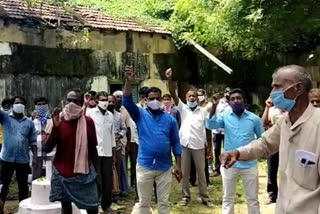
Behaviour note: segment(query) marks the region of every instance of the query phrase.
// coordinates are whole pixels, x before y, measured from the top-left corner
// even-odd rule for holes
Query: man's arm
[[[87,129],[91,130],[89,131],[90,135],[88,137],[88,152],[90,155],[92,162],[93,165],[97,173],[99,168],[100,168],[99,163],[98,155],[96,145],[97,147],[97,138],[96,131],[94,123],[95,122],[91,119],[92,120],[87,120]]]
[[[134,80],[134,74],[133,69],[127,66],[126,69],[125,75],[126,79],[124,87],[123,96],[123,101],[122,99],[123,105],[129,113],[131,117],[135,122],[139,119],[140,115],[140,112],[138,106],[133,102],[131,94],[132,92],[132,86],[131,88],[132,83]]]
[[[50,153],[54,148],[58,142],[59,141],[58,136],[58,129],[60,122],[60,118],[59,113],[60,115],[60,111],[57,107],[52,114],[52,119],[50,125],[48,123],[48,127],[46,129],[47,134],[48,132],[45,142],[45,146],[43,150],[47,153]]]
[[[172,118],[171,125],[170,137],[171,145],[176,161],[176,166],[174,171],[174,175],[179,183],[182,178],[181,161],[182,148],[181,147],[179,135],[178,125],[175,119]]]
[[[236,150],[231,152],[225,153],[220,156],[220,160],[223,166],[227,168],[230,168],[237,160],[244,161],[251,161],[259,158],[260,157],[266,157],[271,155],[274,154],[279,151],[280,139],[281,125],[284,119],[284,117],[282,117],[278,122],[263,134],[262,138],[259,139],[252,142],[247,145]]]
[[[268,129],[270,124],[269,117],[269,111],[272,106],[272,102],[270,98],[268,98],[265,102],[266,104],[263,115],[262,115],[261,119],[265,128]]]
[[[30,147],[33,154],[33,156],[32,165],[35,166],[37,162],[37,132],[36,130],[33,122],[31,122],[31,133],[30,137],[29,142]]]
[[[212,148],[212,134],[211,130],[206,129],[206,133],[207,145],[207,156],[209,159],[213,159]]]
[[[176,93],[176,89],[175,85],[172,80],[172,69],[170,68],[168,69],[167,69],[165,73],[168,81],[168,85],[169,91],[176,105],[178,105],[179,101],[179,98]]]
[[[216,113],[214,116],[210,118],[210,115],[209,118],[206,118],[206,128],[210,130],[214,129],[223,128],[224,128],[224,118],[223,114],[216,115]]]

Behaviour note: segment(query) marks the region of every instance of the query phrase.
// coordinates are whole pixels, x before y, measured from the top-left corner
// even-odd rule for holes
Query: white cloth
[[[169,170],[165,171],[149,170],[144,168],[137,163],[136,169],[137,179],[137,189],[139,197],[139,202],[134,205],[133,209],[132,214],[152,214],[151,203],[153,191],[153,185],[156,181],[157,189],[157,194],[158,202],[157,200],[158,208],[158,214],[169,214],[170,212],[169,199],[171,187],[172,178],[172,174],[171,167]]]
[[[114,121],[112,113],[108,111],[103,115],[101,112],[98,107],[96,107],[91,109],[87,109],[86,114],[87,116],[92,118],[94,122],[96,131],[97,139],[98,145],[97,143],[97,148],[98,156],[103,157],[112,157],[112,148],[116,146],[115,140],[114,127]]]
[[[260,214],[260,211],[258,197],[258,188],[259,184],[258,179],[258,171],[257,167],[247,168],[249,169],[234,168],[234,167],[227,169],[221,166],[221,172],[223,184],[223,190],[224,192],[223,199],[222,214],[234,214],[234,204],[236,192],[236,188],[237,180],[238,176],[240,176],[242,180],[244,187],[247,199],[248,209],[248,214]]]
[[[134,143],[135,143],[139,145],[139,139],[138,134],[137,127],[134,121],[130,118],[131,120],[131,127],[130,125],[131,129],[131,141],[129,142]]]
[[[202,149],[205,147],[206,141],[206,130],[205,121],[207,114],[207,112],[198,107],[193,111],[185,104],[180,100],[177,106],[178,111],[180,112],[181,118],[181,125],[179,133],[181,145],[188,148],[195,149]]]
[[[284,112],[278,108],[277,108],[274,106],[270,108],[268,114],[268,119],[271,123],[271,125],[273,125],[283,116],[285,112]]]
[[[226,98],[221,98],[216,108],[216,112],[215,112],[218,116],[218,114],[222,114],[226,112],[232,111],[232,109],[229,104],[225,99]],[[224,129],[222,128],[218,129],[213,129],[212,132],[214,134],[224,134]]]

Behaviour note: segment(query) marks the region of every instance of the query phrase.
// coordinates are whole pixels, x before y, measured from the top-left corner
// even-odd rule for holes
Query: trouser
[[[209,168],[209,159],[206,157],[208,156],[207,153],[207,149],[205,149],[205,172],[206,182],[207,186],[210,185],[210,181]]]
[[[191,158],[190,175],[189,180],[192,186],[195,186],[197,177],[195,165],[193,158]]]
[[[138,151],[138,145],[136,143],[132,142],[130,142],[130,148],[129,153],[126,155],[127,163],[129,158],[130,160],[130,183],[131,187],[135,186],[136,182],[136,163]]]
[[[223,214],[234,214],[234,203],[236,192],[236,188],[237,180],[238,176],[240,176],[244,185],[245,193],[246,193],[248,210],[248,214],[259,214],[260,212],[258,198],[258,171],[257,167],[250,168],[246,169],[234,168],[224,169],[226,168],[221,167],[221,172],[223,184],[223,193],[224,191],[223,200],[223,207],[222,205]]]
[[[278,193],[277,176],[279,164],[279,153],[276,153],[276,154],[269,156],[267,160],[268,168],[268,178],[267,191],[271,200],[274,201],[278,200],[277,199]]]
[[[120,183],[120,188],[121,192],[127,194],[129,191],[127,175],[126,160],[124,155],[122,155],[121,160],[122,164],[121,162],[121,166]]]
[[[205,174],[205,149],[202,149],[196,150],[184,147],[181,148],[183,149],[182,156],[182,174],[184,175],[190,175],[191,162],[191,158],[195,159],[194,160],[196,170],[198,177],[198,183],[200,198],[205,201],[209,200],[207,189]],[[183,197],[186,198],[191,198],[189,183],[189,178],[188,176],[184,176],[182,179],[182,185]]]
[[[97,172],[97,183],[98,187],[99,195],[101,198],[101,206],[104,211],[111,207],[112,201],[112,189],[113,185],[112,176],[112,170],[113,158],[111,157],[99,157],[98,161],[99,161]]]
[[[215,163],[215,171],[220,174],[220,167],[221,165],[219,157],[221,153],[222,143],[222,142],[224,139],[224,134],[215,134],[214,147]]]
[[[19,201],[21,201],[27,198],[28,198],[28,185],[27,181],[28,179],[29,163],[21,164],[23,163],[15,163],[3,161],[1,159],[2,169],[1,178],[3,186],[2,187],[0,195],[2,201],[5,202],[8,193],[9,187],[14,171],[16,172],[16,176],[18,184],[19,194]]]
[[[170,189],[171,189],[172,175],[171,168],[166,171],[149,170],[137,164],[136,172],[137,174],[137,185],[139,197],[139,202],[135,204],[132,213],[137,214],[150,214],[152,211],[150,206],[151,204],[153,185],[154,181],[156,182],[157,188],[158,202],[158,206],[159,214],[166,214],[170,213],[169,201]]]
[[[39,178],[43,176],[44,176],[43,165],[43,158],[42,156],[38,156],[37,158],[37,162],[35,166],[32,167],[32,180],[38,179]]]
[[[117,152],[116,150],[116,166],[120,187],[121,193],[128,193],[128,186],[126,170],[126,166],[125,157],[126,156],[122,155],[122,152],[120,148]]]
[[[189,180],[192,186],[195,186],[196,181],[197,177],[196,169],[195,164],[193,158],[191,158],[191,165],[190,172],[190,176]],[[205,160],[204,158],[205,164],[205,169],[204,167],[205,173],[207,187],[210,183],[209,166],[209,160],[207,158],[207,150],[205,150]]]

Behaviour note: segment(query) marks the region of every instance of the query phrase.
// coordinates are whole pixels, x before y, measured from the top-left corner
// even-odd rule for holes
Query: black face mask
[[[111,105],[109,104],[107,108],[107,110],[113,112],[115,108],[115,105]]]

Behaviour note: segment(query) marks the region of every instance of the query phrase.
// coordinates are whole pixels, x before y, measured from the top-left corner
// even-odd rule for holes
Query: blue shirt
[[[209,129],[214,129],[223,128],[225,129],[224,150],[227,152],[235,150],[239,148],[248,144],[257,137],[260,138],[264,130],[261,119],[256,115],[246,110],[245,110],[243,114],[239,117],[233,112],[227,112],[219,115],[215,114],[212,118],[206,120],[206,127]],[[237,161],[233,167],[238,168],[249,168],[253,167],[257,165],[257,160],[249,162]]]
[[[29,163],[29,151],[31,145],[37,146],[37,133],[34,125],[32,121],[26,117],[19,119],[15,118],[11,113],[10,115],[5,112],[0,110],[0,122],[3,128],[3,137],[4,141],[2,147],[0,156],[1,160],[8,162],[25,163]]]
[[[179,134],[178,127],[176,120],[170,115],[162,111],[158,115],[154,115],[146,108],[139,108],[133,101],[131,96],[123,96],[123,105],[127,110],[132,118],[135,122],[137,126],[139,139],[139,147],[138,156],[137,160],[140,165],[147,169],[152,170],[167,171],[172,166],[172,162],[171,149],[172,149],[175,156],[181,155],[182,151],[180,144]]]

